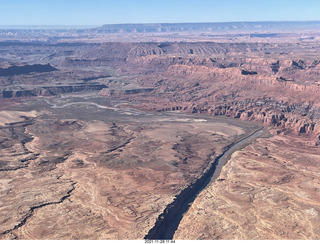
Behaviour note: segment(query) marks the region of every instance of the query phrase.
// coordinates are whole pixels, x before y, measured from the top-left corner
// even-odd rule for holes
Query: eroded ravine
[[[197,179],[196,181],[180,192],[180,194],[176,196],[173,202],[166,207],[162,214],[159,215],[157,220],[153,228],[149,230],[148,234],[143,238],[148,239],[173,239],[174,234],[178,227],[180,222],[185,214],[200,192],[206,188],[209,184],[216,180],[219,176],[222,168],[226,163],[234,152],[246,146],[254,141],[254,140],[267,134],[266,129],[260,128],[251,134],[237,142],[230,145],[213,161],[209,169],[203,174],[201,178]]]
[[[12,228],[7,230],[2,233],[0,233],[0,235],[5,235],[21,227],[26,224],[27,220],[33,216],[35,210],[45,207],[49,205],[53,205],[63,203],[66,199],[70,197],[73,190],[74,192],[75,188],[75,184],[77,183],[71,180],[70,181],[71,185],[71,189],[68,190],[60,199],[56,201],[43,203],[35,206],[31,206],[28,212],[24,218],[17,224]]]

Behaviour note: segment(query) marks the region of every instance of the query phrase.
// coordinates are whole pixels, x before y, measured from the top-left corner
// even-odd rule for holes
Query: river
[[[199,179],[191,186],[184,190],[174,199],[173,203],[169,204],[164,211],[158,218],[154,226],[145,237],[145,239],[172,239],[182,219],[184,214],[186,213],[193,202],[200,192],[202,191],[219,177],[223,166],[227,163],[233,153],[251,143],[256,139],[266,134],[266,130],[262,129],[262,128],[258,130],[232,145],[216,158],[213,162],[209,170]]]

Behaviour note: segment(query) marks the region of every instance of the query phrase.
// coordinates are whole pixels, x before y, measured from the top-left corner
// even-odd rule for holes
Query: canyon
[[[51,32],[51,39],[41,39],[47,32],[16,31],[18,40],[7,39],[2,36],[10,30],[2,30],[0,45],[0,149],[1,239],[201,239],[319,239],[320,172],[318,168],[320,136],[320,35],[317,22],[262,23],[191,24],[119,25],[107,25],[97,28],[66,32],[76,37],[67,41]],[[260,130],[265,133],[246,141],[251,135]],[[227,158],[223,164],[218,163],[221,157]],[[232,151],[227,151],[234,145],[240,145]]]

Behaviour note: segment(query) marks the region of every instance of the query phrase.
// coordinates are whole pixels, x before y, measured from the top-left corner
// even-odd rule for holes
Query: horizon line
[[[115,25],[124,24],[122,25],[131,24],[186,24],[201,23],[205,24],[206,23],[244,23],[265,22],[320,22],[320,19],[316,20],[246,20],[226,21],[212,21],[186,22],[135,22],[115,23],[95,24],[0,24],[0,26],[92,26],[111,25]]]

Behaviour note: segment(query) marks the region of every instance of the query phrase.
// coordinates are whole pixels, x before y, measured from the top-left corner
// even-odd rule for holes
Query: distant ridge
[[[68,25],[0,25],[0,32],[10,31],[13,32],[27,33],[36,31],[39,33],[46,31],[52,31],[56,30],[62,32],[85,33],[166,33],[189,32],[209,32],[224,33],[228,32],[232,33],[237,32],[271,32],[280,31],[278,32],[287,31],[302,31],[307,30],[320,31],[320,21],[259,21],[253,22],[245,21],[243,22],[214,22],[192,23],[139,23],[117,24],[108,24],[100,26]]]
[[[29,29],[36,30],[61,30],[80,29],[85,29],[98,27],[98,25],[0,25],[0,29],[20,30],[31,30]]]
[[[230,22],[196,23],[163,23],[129,24],[108,24],[91,30],[97,30],[98,32],[111,33],[154,33],[177,32],[188,32],[192,31],[197,32],[202,32],[206,31],[210,32],[215,31],[215,32],[226,31],[256,30],[258,31],[265,30],[263,31],[272,30],[292,30],[311,29],[320,28],[320,21],[270,21],[260,22]]]

